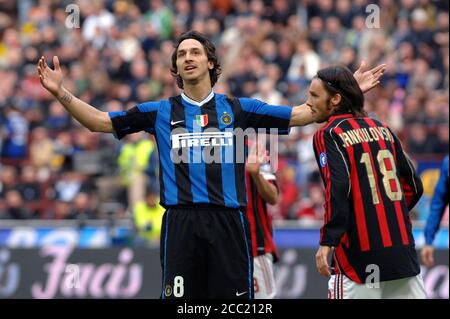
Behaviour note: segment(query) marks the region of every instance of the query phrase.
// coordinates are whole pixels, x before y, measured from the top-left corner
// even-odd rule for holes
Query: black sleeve
[[[324,207],[325,211],[324,218],[324,224],[320,232],[320,244],[327,246],[338,246],[342,237],[349,227],[350,213],[350,201],[351,185],[350,178],[349,161],[345,150],[337,138],[328,131],[319,130],[314,136],[313,142],[316,160],[320,170],[325,189],[325,202]]]
[[[123,138],[125,135],[137,132],[144,130],[150,133],[154,133],[154,130],[159,103],[151,102],[142,104],[136,106],[127,111],[117,112],[108,112],[111,119],[114,131],[114,135],[119,139]]]

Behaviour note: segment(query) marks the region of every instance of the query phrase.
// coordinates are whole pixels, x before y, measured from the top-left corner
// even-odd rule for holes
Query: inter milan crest
[[[205,127],[208,123],[208,115],[196,115],[196,121],[197,125],[199,125],[201,127]]]
[[[232,123],[232,117],[226,112],[224,112],[220,119],[223,124],[228,125]]]

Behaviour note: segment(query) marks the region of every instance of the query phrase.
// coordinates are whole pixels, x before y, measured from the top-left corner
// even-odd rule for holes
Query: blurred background
[[[316,0],[172,0],[24,0],[16,1],[0,0],[0,298],[158,298],[160,281],[159,250],[160,219],[164,211],[158,204],[158,158],[154,140],[148,133],[133,134],[118,142],[112,135],[91,133],[69,117],[61,105],[41,88],[36,70],[37,59],[43,55],[49,65],[54,54],[59,57],[65,77],[63,85],[78,97],[104,111],[122,111],[144,101],[163,99],[181,93],[169,71],[174,39],[184,31],[194,29],[207,35],[217,47],[224,72],[213,89],[218,93],[257,98],[274,105],[297,105],[306,101],[309,83],[319,69],[338,62],[355,71],[363,58],[369,66],[386,63],[387,69],[380,86],[366,94],[365,108],[371,116],[388,124],[401,139],[405,149],[413,159],[424,184],[425,194],[412,213],[416,243],[420,246],[423,241],[423,227],[429,213],[429,203],[438,177],[441,161],[449,150],[449,2],[428,0]],[[323,212],[322,185],[312,149],[312,136],[318,125],[292,129],[290,136],[280,137],[277,176],[282,197],[277,206],[270,206],[276,241],[282,255],[275,272],[280,298],[326,298],[326,281],[316,274],[314,262]],[[434,245],[438,248],[436,266],[423,272],[428,293],[431,298],[448,298],[448,207]]]

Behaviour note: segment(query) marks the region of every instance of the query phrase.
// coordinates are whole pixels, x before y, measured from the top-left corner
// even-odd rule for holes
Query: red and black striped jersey
[[[393,280],[417,275],[420,271],[415,246],[409,212],[418,201],[423,191],[421,180],[417,175],[399,140],[386,125],[368,117],[357,118],[349,114],[331,116],[327,123],[315,133],[313,142],[316,159],[320,169],[325,189],[324,224],[320,232],[320,245],[334,246],[333,262],[336,272],[342,272],[355,282],[363,283],[371,272],[375,264],[378,268],[380,281]]]
[[[271,219],[267,211],[267,205],[263,198],[259,194],[255,183],[248,172],[246,172],[246,179],[248,203],[247,210],[247,214],[250,225],[250,229],[252,242],[252,250],[253,256],[263,255],[267,253],[272,253],[275,263],[278,259],[278,252],[273,240],[273,232]],[[265,179],[276,186],[276,177],[271,171],[269,163],[261,166],[260,173]]]

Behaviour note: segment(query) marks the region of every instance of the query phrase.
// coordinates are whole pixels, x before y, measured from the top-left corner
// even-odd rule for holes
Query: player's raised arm
[[[358,69],[353,74],[360,87],[362,92],[365,93],[369,91],[375,87],[380,83],[380,79],[384,73],[386,68],[386,64],[381,64],[365,72],[366,63],[362,61]],[[305,104],[294,106],[291,115],[291,119],[289,125],[290,127],[295,126],[302,126],[310,124],[314,122],[310,108]]]
[[[54,70],[49,67],[46,63],[44,57],[41,57],[38,63],[37,68],[40,80],[42,86],[54,96],[74,118],[91,131],[94,132],[106,132],[111,133],[113,130],[112,123],[107,112],[103,112],[73,96],[62,84],[63,76],[58,57],[54,56],[53,58]]]

